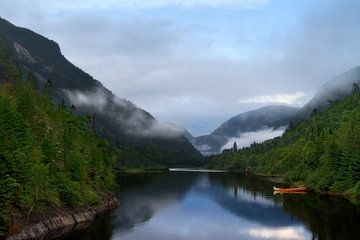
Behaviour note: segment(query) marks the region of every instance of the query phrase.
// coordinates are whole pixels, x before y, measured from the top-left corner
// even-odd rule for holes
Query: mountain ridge
[[[350,87],[351,95],[334,102],[322,112],[315,112],[308,118],[301,121],[288,130],[280,137],[268,140],[261,143],[255,143],[248,147],[235,151],[225,151],[218,155],[209,157],[209,168],[220,169],[226,169],[240,171],[246,171],[250,169],[254,174],[271,175],[278,175],[283,177],[285,181],[289,182],[305,184],[308,188],[316,192],[327,193],[341,193],[359,198],[360,192],[360,92],[359,88],[352,91]]]
[[[321,112],[325,110],[334,102],[351,95],[352,84],[356,83],[360,86],[360,66],[357,66],[346,71],[323,83],[319,89],[311,99],[301,108],[293,108],[291,112],[285,113],[286,116],[281,116],[283,114],[282,110],[286,110],[287,105],[282,107],[285,107],[276,112],[275,117],[282,117],[279,119],[268,120],[273,116],[271,109],[279,105],[272,105],[241,113],[229,119],[223,123],[216,129],[208,135],[203,135],[194,137],[186,135],[191,143],[201,152],[206,155],[219,153],[221,150],[221,145],[224,145],[228,139],[236,137],[241,133],[261,130],[263,126],[269,127],[274,129],[291,124],[295,124],[309,118],[313,112]],[[251,119],[247,119],[248,116],[253,114],[258,115],[255,119],[254,115]],[[288,111],[293,107],[289,107]]]
[[[239,137],[241,133],[257,131],[267,128],[277,129],[281,127],[287,126],[300,108],[281,105],[270,105],[253,110],[241,113],[229,119],[222,124],[210,134],[191,138],[188,138],[197,149],[205,155],[220,153],[222,147],[223,147],[230,138]]]
[[[352,84],[355,83],[360,84],[360,66],[350,68],[350,69],[332,78],[321,85],[321,86],[315,94],[314,97],[309,100],[303,107],[299,113],[299,118],[301,119],[308,118],[315,108],[317,112],[318,111],[323,111],[327,109],[333,102],[341,99],[347,96],[351,95]]]
[[[182,134],[167,126],[160,123],[149,113],[127,100],[118,97],[91,76],[67,60],[61,52],[60,46],[56,42],[25,28],[17,27],[4,19],[0,18],[0,34],[4,39],[7,45],[24,75],[33,74],[36,78],[39,89],[46,89],[51,93],[54,103],[63,103],[68,106],[74,105],[78,114],[89,114],[94,116],[98,134],[115,145],[125,146],[119,156],[119,164],[139,166],[156,165],[163,165],[170,166],[188,164],[194,159],[199,160],[201,156]],[[129,151],[124,149],[132,149]]]

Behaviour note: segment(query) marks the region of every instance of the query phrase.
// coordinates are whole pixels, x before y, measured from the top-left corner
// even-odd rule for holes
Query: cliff
[[[49,208],[33,220],[27,223],[23,223],[22,219],[13,219],[12,222],[7,240],[19,240],[42,239],[51,239],[85,227],[99,215],[103,214],[117,207],[119,203],[115,197],[111,195],[105,195],[100,203],[95,206],[78,209],[63,209],[52,207]]]

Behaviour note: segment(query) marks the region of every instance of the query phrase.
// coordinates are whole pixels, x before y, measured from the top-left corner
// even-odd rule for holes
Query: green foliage
[[[19,77],[20,73],[19,69],[16,67],[15,62],[10,56],[12,55],[6,46],[6,44],[1,35],[0,36],[0,76],[1,80],[7,80],[5,81],[13,80]]]
[[[309,119],[296,125],[286,131],[282,137],[266,141],[262,143],[254,144],[247,148],[242,149],[236,153],[226,151],[219,155],[209,157],[209,167],[238,170],[243,170],[250,167],[255,173],[264,174],[282,174],[287,181],[298,182],[303,182],[311,188],[317,191],[347,192],[351,194],[359,196],[360,166],[360,95],[357,93],[353,95],[336,102],[325,112],[315,114]]]
[[[128,101],[119,102],[115,101],[115,96],[91,76],[72,64],[62,55],[58,44],[40,35],[26,29],[17,27],[8,22],[0,18],[0,34],[13,55],[15,61],[25,76],[31,73],[38,73],[36,76],[42,75],[37,82],[37,88],[52,98],[54,102],[59,103],[59,107],[63,107],[69,102],[66,102],[66,95],[63,90],[67,90],[77,92],[91,92],[97,89],[107,96],[103,111],[99,111],[98,107],[89,105],[83,106],[76,106],[76,112],[80,114],[86,113],[91,114],[96,113],[96,121],[93,125],[98,135],[107,141],[114,147],[118,142],[121,146],[121,154],[118,155],[119,167],[142,168],[154,165],[171,167],[201,165],[204,160],[199,152],[182,136],[171,138],[163,138],[159,136],[138,136],[131,133],[134,130],[128,119],[140,117],[142,119],[139,123],[145,128],[154,123],[154,118],[148,113]],[[29,55],[25,56],[18,53],[14,47],[14,42],[28,51]],[[4,49],[9,56],[9,51],[5,47]],[[0,61],[0,77],[1,75],[1,63]],[[8,57],[3,59],[11,59]]]
[[[25,80],[5,81],[0,86],[0,226],[8,225],[10,209],[16,209],[24,214],[25,219],[29,217],[32,211],[40,210],[44,207],[51,205],[75,207],[94,204],[99,202],[101,193],[110,189],[113,185],[113,167],[115,159],[114,154],[108,144],[93,134],[87,127],[86,118],[74,115],[65,108],[61,108],[54,106],[48,96],[34,90],[33,76]],[[0,232],[5,230],[0,228]]]

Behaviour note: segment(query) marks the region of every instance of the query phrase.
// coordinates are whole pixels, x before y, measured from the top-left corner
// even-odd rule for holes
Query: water
[[[69,240],[77,239],[96,240],[120,239],[127,240],[175,240],[179,239],[190,240],[225,240],[282,239],[342,239],[360,239],[360,209],[342,197],[331,197],[308,194],[304,195],[273,195],[272,188],[274,184],[260,178],[228,173],[180,172],[170,172],[168,173],[138,174],[123,175],[118,177],[120,188],[117,194],[120,202],[120,207],[113,212],[98,219],[88,228],[63,238]]]

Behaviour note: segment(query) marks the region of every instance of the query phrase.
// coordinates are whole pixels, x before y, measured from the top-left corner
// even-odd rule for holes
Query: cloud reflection
[[[309,239],[309,235],[303,227],[297,226],[298,227],[294,227],[276,228],[277,229],[269,228],[261,228],[248,229],[247,234],[256,238],[267,239],[275,239],[282,240],[280,239],[293,240],[302,240]]]

